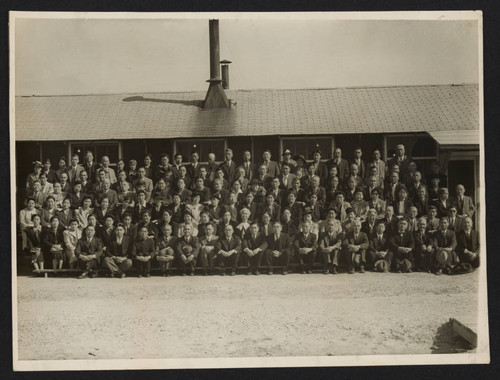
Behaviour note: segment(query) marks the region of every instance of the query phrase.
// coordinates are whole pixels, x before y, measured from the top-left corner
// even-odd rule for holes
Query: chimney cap
[[[231,64],[232,62],[230,60],[224,59],[219,62],[222,64]]]

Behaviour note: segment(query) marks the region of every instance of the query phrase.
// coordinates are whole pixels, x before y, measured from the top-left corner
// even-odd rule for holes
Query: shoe
[[[163,272],[162,277],[167,277],[167,275],[168,274],[164,273]]]
[[[182,276],[186,276],[186,273],[182,273]]]
[[[141,273],[140,275],[139,273],[138,278],[142,278],[143,277]]]
[[[87,277],[88,277],[88,272],[86,271],[82,273],[78,276],[78,279],[83,279]]]
[[[93,278],[97,277],[97,272],[93,271],[89,273],[89,278]]]
[[[312,272],[313,271],[309,270],[308,269],[307,274],[312,274]]]
[[[225,271],[222,271],[221,274],[221,276],[226,276],[226,275]]]
[[[252,273],[252,271],[251,270],[247,270],[249,271],[245,274],[247,275],[251,275]]]
[[[335,265],[332,269],[332,274],[338,274],[336,266]]]
[[[407,273],[411,273],[414,272],[410,269],[408,269]]]
[[[306,272],[305,271],[301,271],[301,274],[306,274]]]
[[[364,266],[360,266],[360,271],[358,272],[362,273],[366,273],[365,272]]]
[[[148,278],[152,277],[150,275],[150,274],[151,273],[147,273],[145,277]]]
[[[254,275],[260,275],[260,273],[257,269],[254,273]]]
[[[208,272],[206,271],[204,271],[203,274],[203,276],[208,276]]]
[[[192,270],[189,274],[189,276],[194,276],[194,272]]]
[[[330,273],[328,269],[326,269],[323,271],[323,275],[324,273],[325,275]]]
[[[119,278],[123,278],[126,277],[126,274],[122,272],[119,276]]]
[[[354,274],[355,273],[354,268],[350,268],[348,272],[350,274]]]
[[[396,273],[400,273],[399,274],[403,272],[401,270],[397,270]]]
[[[235,276],[236,272],[235,271],[231,271],[230,276]]]
[[[268,275],[273,275],[273,271],[271,269],[269,272],[268,270]]]
[[[282,272],[282,275],[287,275],[288,273],[286,270]]]
[[[435,274],[437,275],[441,275],[442,273],[442,269],[441,268],[437,270]]]

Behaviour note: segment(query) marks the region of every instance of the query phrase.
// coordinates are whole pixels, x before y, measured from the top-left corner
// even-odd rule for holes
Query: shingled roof
[[[176,138],[230,136],[320,134],[414,132],[479,130],[479,98],[477,85],[438,85],[434,86],[420,86],[279,90],[231,90],[226,92],[232,103],[232,109],[202,110],[200,106],[205,92],[63,96],[46,96],[16,97],[16,121],[15,137],[16,141],[89,140],[151,138]]]

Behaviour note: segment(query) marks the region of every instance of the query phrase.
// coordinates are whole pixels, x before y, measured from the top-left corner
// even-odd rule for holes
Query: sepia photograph
[[[485,213],[482,14],[479,10],[454,12],[160,13],[9,12],[13,366],[16,371],[65,370],[396,365],[489,363]]]

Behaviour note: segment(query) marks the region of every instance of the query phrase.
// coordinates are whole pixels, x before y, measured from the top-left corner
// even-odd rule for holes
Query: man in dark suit
[[[372,209],[369,209],[367,213],[367,219],[362,224],[362,229],[361,231],[365,233],[368,237],[370,240],[376,232],[376,220],[377,214],[376,210]]]
[[[282,226],[280,222],[277,221],[273,223],[273,233],[268,236],[267,245],[267,249],[265,250],[264,257],[265,264],[269,269],[267,274],[273,275],[273,266],[279,266],[283,267],[283,273],[285,276],[288,272],[288,268],[292,246],[292,242],[289,236],[282,232]]]
[[[25,230],[27,241],[28,252],[31,254],[31,262],[35,269],[44,269],[44,258],[43,254],[41,250],[42,245],[41,234],[42,229],[41,222],[41,218],[39,214],[34,214],[30,217],[33,223],[33,226],[29,227]]]
[[[360,147],[357,147],[354,151],[353,155],[353,159],[350,164],[356,164],[358,168],[358,176],[362,178],[362,179],[365,178],[366,174],[366,166],[363,160],[362,159],[362,151]]]
[[[292,188],[292,181],[296,178],[295,174],[291,174],[290,167],[291,166],[287,163],[283,163],[281,166],[281,173],[278,178],[279,178],[279,187],[282,189],[288,189]]]
[[[387,204],[392,204],[398,200],[398,195],[400,190],[402,186],[399,181],[399,174],[394,171],[389,174],[389,182],[387,186],[385,188],[384,199],[386,200]]]
[[[363,232],[361,232],[362,224],[359,219],[355,219],[352,225],[352,231],[348,232],[345,239],[343,243],[343,249],[347,252],[348,256],[349,268],[349,274],[355,274],[355,266],[359,266],[359,273],[365,273],[366,257],[366,252],[369,246],[369,241],[367,235]]]
[[[68,169],[69,182],[73,185],[76,180],[80,180],[80,176],[81,172],[85,170],[79,163],[79,157],[77,154],[73,154],[71,160],[71,165]]]
[[[415,262],[415,268],[420,271],[430,273],[431,267],[431,258],[433,250],[432,245],[431,236],[428,230],[427,221],[426,217],[420,217],[417,222],[418,229],[414,233],[415,248],[414,252]]]
[[[266,195],[266,202],[261,204],[260,205],[258,213],[258,220],[262,222],[262,217],[266,212],[270,217],[272,222],[276,221],[277,220],[279,221],[281,217],[281,208],[279,204],[275,202],[275,200],[274,195],[271,193]]]
[[[315,149],[312,154],[312,158],[313,158],[312,164],[314,164],[314,174],[318,176],[320,178],[320,182],[322,186],[325,184],[326,179],[328,176],[328,168],[326,163],[321,161],[321,150],[317,149]]]
[[[199,171],[201,167],[201,165],[199,162],[199,154],[196,150],[191,153],[191,160],[190,164],[186,166],[187,174],[189,177],[192,183],[197,176],[198,178]]]
[[[241,239],[233,234],[234,230],[231,224],[229,224],[224,227],[223,234],[219,240],[216,248],[217,254],[217,265],[223,267],[221,270],[221,275],[225,275],[226,267],[231,269],[230,275],[233,276],[236,274],[236,269],[238,261],[242,248],[242,244]]]
[[[317,196],[317,201],[320,206],[320,207],[324,207],[326,200],[326,192],[324,187],[320,185],[320,177],[316,175],[315,174],[312,178],[312,182],[310,187],[308,191],[307,192],[306,199],[309,203],[310,202],[310,198],[313,193]]]
[[[242,157],[242,161],[240,165],[244,169],[245,173],[245,178],[247,178],[249,182],[252,179],[255,172],[257,168],[255,163],[251,162],[251,153],[249,150],[245,150],[243,153]]]
[[[439,229],[434,234],[433,244],[434,252],[433,260],[435,267],[436,275],[441,275],[444,269],[446,274],[451,274],[451,270],[458,260],[455,250],[457,243],[455,232],[449,229],[449,222],[447,217],[441,217],[439,223]]]
[[[194,276],[194,272],[196,265],[197,258],[199,254],[200,249],[200,245],[199,241],[197,237],[192,236],[192,226],[189,224],[184,224],[183,229],[183,236],[178,239],[175,247],[175,252],[179,259],[182,269],[182,275],[185,276],[188,274],[191,276]]]
[[[471,264],[473,268],[479,267],[480,263],[480,242],[479,233],[472,229],[472,219],[468,216],[464,218],[464,229],[457,233],[457,244],[456,251],[461,263],[467,263]]]
[[[385,233],[386,227],[385,223],[379,221],[375,229],[375,233],[371,236],[370,241],[370,246],[368,251],[370,259],[370,265],[373,269],[375,271],[387,273],[391,267],[393,258],[393,252],[390,250],[389,239],[388,235]]]
[[[100,166],[100,165],[94,162],[94,157],[92,152],[88,151],[86,154],[85,159],[84,168],[87,173],[88,179],[91,183],[92,183],[96,182],[97,178],[97,171]],[[51,182],[50,179],[49,182]]]
[[[267,245],[266,236],[259,232],[259,225],[255,222],[250,225],[250,232],[244,240],[242,245],[243,251],[248,257],[249,268],[247,274],[252,274],[259,275],[258,267],[261,265],[261,261],[262,255],[266,249]]]
[[[286,209],[290,211],[291,215],[291,220],[297,229],[302,220],[302,206],[297,203],[296,201],[295,194],[292,192],[288,194],[287,200],[287,204],[282,206],[284,211]]]
[[[299,261],[302,275],[306,273],[311,274],[315,256],[316,256],[317,244],[317,236],[310,232],[311,228],[311,223],[306,221],[302,223],[302,230],[299,234],[295,235],[294,242],[294,249]]]
[[[397,230],[390,240],[390,246],[395,256],[393,262],[394,271],[398,273],[404,272],[405,273],[411,273],[414,265],[414,260],[413,251],[415,247],[413,233],[408,230],[408,221],[404,218],[399,220]]]
[[[211,273],[214,268],[217,256],[217,249],[218,241],[219,237],[215,235],[215,226],[213,222],[208,222],[205,226],[205,231],[204,235],[200,239],[200,247],[199,256],[203,270],[204,275]]]
[[[346,181],[349,176],[349,164],[347,160],[342,158],[342,151],[340,148],[336,148],[334,152],[334,156],[333,157],[328,163],[328,167],[330,167],[334,165],[337,166],[338,170],[338,175],[340,182],[341,185],[344,185]]]
[[[129,270],[132,266],[132,261],[131,259],[134,255],[135,246],[130,238],[125,235],[125,229],[123,223],[118,223],[115,229],[114,237],[108,243],[106,251],[106,256],[104,259],[104,263],[110,271],[112,276],[119,278],[126,277],[125,272]]]
[[[270,183],[273,178],[268,174],[267,173],[267,167],[264,165],[260,165],[257,169],[257,171],[254,176],[252,180],[252,182],[256,182],[261,186],[267,189],[269,187]],[[279,184],[279,179],[278,182]]]
[[[148,231],[147,227],[143,226],[143,227],[138,228],[138,234],[137,238],[135,242],[135,248],[133,252],[133,257],[136,263],[138,271],[138,278],[144,277],[149,278],[150,274],[151,262],[155,255],[155,245],[154,240],[148,237]]]
[[[172,234],[173,230],[171,224],[163,224],[161,227],[161,233],[156,242],[156,254],[155,258],[159,263],[163,278],[164,277],[170,276],[170,272],[172,268],[175,258],[175,250],[176,238]]]
[[[235,179],[236,173],[236,165],[232,159],[233,157],[233,152],[231,148],[227,148],[225,152],[225,159],[219,166],[224,172],[224,177],[230,184]]]
[[[93,278],[97,276],[97,264],[99,259],[103,252],[103,246],[101,240],[95,237],[95,227],[92,225],[88,225],[85,229],[84,235],[77,243],[75,250],[75,256],[77,257],[78,267],[85,271],[78,276],[79,280],[88,277]]]
[[[409,167],[411,160],[405,153],[405,148],[403,144],[398,144],[396,147],[396,152],[395,157],[388,161],[388,166],[391,171],[394,166],[399,166],[399,173],[402,183],[406,183],[408,181],[410,172]]]
[[[337,274],[338,262],[338,254],[343,242],[343,237],[342,228],[340,222],[332,219],[327,222],[326,232],[321,235],[319,240],[320,242],[319,246],[319,250],[323,255],[324,270],[324,274],[328,274],[330,270],[329,266],[331,266],[331,274]]]
[[[265,166],[267,170],[267,174],[272,178],[276,177],[279,175],[280,169],[279,171],[279,166],[277,162],[271,160],[271,151],[268,149],[266,149],[263,154],[263,160],[261,164],[261,165]]]

